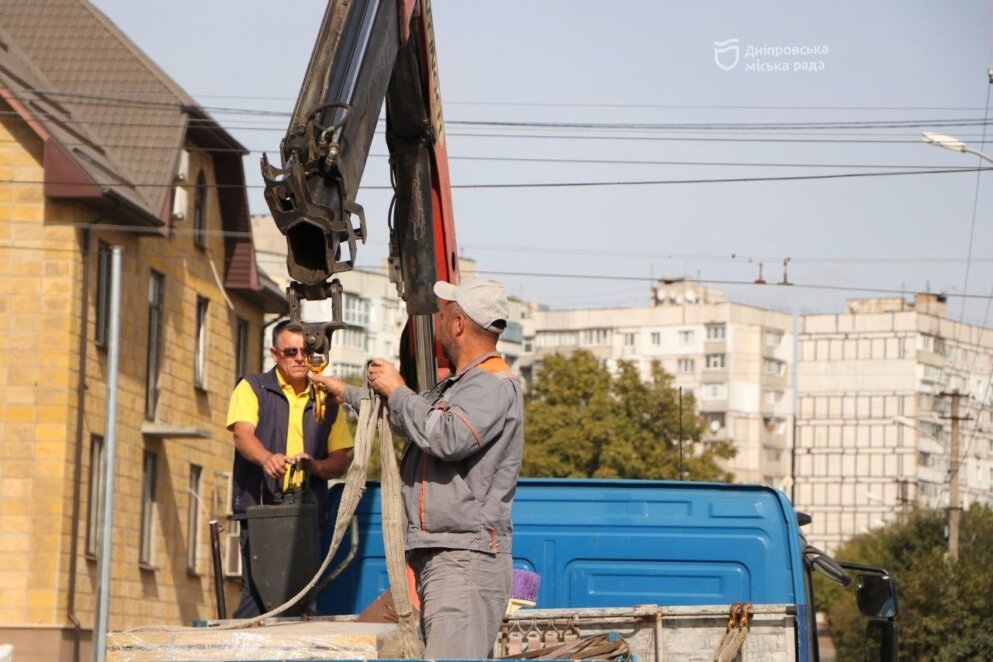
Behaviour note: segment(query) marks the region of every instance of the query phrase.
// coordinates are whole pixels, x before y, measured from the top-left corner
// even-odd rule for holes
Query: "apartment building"
[[[0,4],[0,284],[0,503],[0,642],[14,644],[17,660],[69,660],[87,657],[95,619],[99,556],[105,531],[103,484],[114,475],[108,611],[112,630],[152,623],[185,624],[215,615],[207,522],[227,514],[232,445],[224,420],[228,395],[239,374],[258,369],[264,313],[286,310],[286,300],[255,268],[241,158],[245,150],[86,0],[35,0]],[[107,421],[110,269],[115,246],[121,249],[121,305],[116,417]],[[238,578],[227,580],[228,605],[238,596]],[[112,456],[106,442],[113,425],[117,450]]]
[[[663,368],[674,376],[674,385],[694,394],[699,411],[707,423],[706,441],[731,440],[739,453],[725,467],[741,482],[756,482],[782,488],[789,474],[792,396],[789,367],[792,361],[792,320],[788,314],[726,301],[722,292],[702,286],[688,278],[658,281],[647,306],[622,308],[555,310],[532,307],[524,321],[524,355],[520,369],[528,380],[535,378],[546,355],[586,349],[612,367],[619,359],[634,362],[647,379],[652,361],[659,360]]]
[[[951,394],[959,392],[960,440],[960,507],[979,502],[993,504],[993,431],[990,408],[990,380],[993,373],[993,330],[950,320],[945,299],[935,294],[917,294],[912,303],[900,298],[848,300],[842,313],[804,316],[800,322],[797,390],[799,403],[796,449],[796,506],[814,517],[807,531],[812,543],[830,550],[853,536],[888,523],[916,503],[935,508],[948,508],[951,460]]]

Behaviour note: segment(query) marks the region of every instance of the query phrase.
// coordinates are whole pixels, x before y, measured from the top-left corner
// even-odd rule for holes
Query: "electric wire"
[[[547,182],[451,184],[450,189],[478,190],[499,189],[589,188],[600,187],[656,186],[675,185],[743,183],[804,181],[817,181],[860,178],[955,174],[993,170],[993,167],[982,166],[906,171],[889,171],[777,176],[684,179]],[[137,188],[175,188],[177,183],[168,183],[115,181],[117,182],[94,182],[95,186],[125,186]],[[81,186],[80,182],[32,180],[0,179],[0,183],[32,185],[55,184]],[[231,188],[264,189],[264,184],[214,184],[210,188]],[[367,185],[360,188],[368,191],[392,191],[391,185]]]
[[[967,291],[971,272],[972,258],[978,208],[982,172],[977,172],[973,198],[967,253],[968,258],[965,269],[963,291]],[[975,438],[978,425],[979,417],[977,416],[973,423],[972,430],[967,436],[964,448],[955,460],[958,470],[961,471],[961,463],[960,458],[967,455]],[[989,112],[991,93],[993,89],[993,80],[989,80],[986,86],[986,94],[984,116],[989,118]],[[986,400],[989,396],[991,386],[993,386],[993,371],[991,371],[985,388],[980,395],[981,402]],[[986,326],[991,306],[987,303],[982,325]],[[966,308],[964,301],[960,308],[959,323],[964,319]],[[983,155],[975,155],[980,163],[990,158]],[[985,142],[986,128],[984,124],[983,131],[983,137]],[[956,337],[959,331],[962,327],[957,327]],[[951,481],[951,473],[947,479]],[[977,363],[979,358],[977,354]]]
[[[669,104],[563,101],[553,102],[546,101],[461,100],[445,100],[445,105],[509,107],[587,108],[620,109],[733,110],[811,111],[816,110],[849,112],[854,111],[943,111],[968,112],[983,111],[983,106],[931,106],[909,105],[787,105]],[[151,102],[175,106],[182,106],[175,101],[175,94],[171,92],[143,92],[123,91],[105,94],[85,93],[43,88],[23,88],[19,90],[52,96],[73,97],[113,101],[137,101],[154,98],[169,98],[170,102]],[[195,99],[204,98],[219,99],[296,102],[296,97],[280,96],[206,93],[194,93],[188,95]]]

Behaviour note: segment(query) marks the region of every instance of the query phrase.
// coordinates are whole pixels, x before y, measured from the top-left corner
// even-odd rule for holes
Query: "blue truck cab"
[[[672,608],[750,603],[754,605],[785,605],[792,618],[794,648],[789,659],[818,660],[811,577],[812,570],[821,566],[844,582],[848,577],[832,560],[807,545],[799,526],[810,519],[796,513],[783,492],[759,485],[657,481],[564,479],[521,479],[513,508],[513,566],[535,572],[541,577],[536,607],[544,609],[610,608],[658,605]],[[357,511],[359,539],[355,558],[320,598],[320,611],[332,614],[358,613],[389,587],[381,531],[379,485],[371,483]],[[891,580],[879,569],[859,567],[859,581],[870,584],[863,599],[882,621],[892,623],[896,611]],[[896,628],[876,628],[875,640],[882,639],[880,658],[888,659]]]

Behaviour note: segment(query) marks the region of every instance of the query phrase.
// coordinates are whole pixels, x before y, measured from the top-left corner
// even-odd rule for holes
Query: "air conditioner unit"
[[[223,565],[224,577],[240,577],[242,573],[242,559],[240,549],[240,533],[241,521],[229,519],[234,486],[233,476],[232,472],[215,472],[214,511],[220,515],[216,519],[223,521]]]
[[[224,563],[224,576],[229,577],[240,577],[243,571],[242,566],[242,558],[240,548],[240,521],[231,520],[227,523],[225,536]]]

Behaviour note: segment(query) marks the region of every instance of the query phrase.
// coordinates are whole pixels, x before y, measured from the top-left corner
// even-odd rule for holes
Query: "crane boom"
[[[434,347],[432,320],[437,305],[432,288],[436,279],[458,283],[458,268],[444,128],[430,0],[331,0],[328,5],[288,128],[280,146],[281,167],[272,166],[265,155],[262,160],[265,196],[277,226],[287,241],[287,268],[293,281],[288,289],[292,320],[301,322],[300,301],[331,299],[332,320],[304,325],[306,348],[325,361],[333,331],[342,327],[341,285],[334,275],[354,268],[358,243],[366,240],[365,212],[355,200],[382,108],[386,107],[386,136],[394,195],[390,225],[390,279],[396,283],[410,317],[401,350],[401,366],[408,383],[415,379],[419,389],[434,384],[438,354]]]

